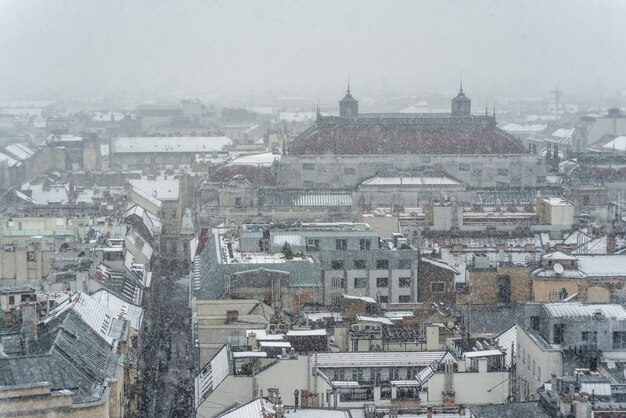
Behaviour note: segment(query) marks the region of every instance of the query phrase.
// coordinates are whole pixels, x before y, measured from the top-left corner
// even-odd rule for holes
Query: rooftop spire
[[[462,78],[462,71],[460,74],[460,89],[459,91],[462,95],[463,91]]]
[[[349,96],[350,92],[350,75],[348,72],[347,79],[347,93]]]

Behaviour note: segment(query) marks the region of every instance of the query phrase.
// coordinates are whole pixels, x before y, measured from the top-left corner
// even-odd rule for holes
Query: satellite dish
[[[553,267],[554,271],[558,274],[562,274],[564,271],[564,270],[563,266],[559,263],[555,263]]]

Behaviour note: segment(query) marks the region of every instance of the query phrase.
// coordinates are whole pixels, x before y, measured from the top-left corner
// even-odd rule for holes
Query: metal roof
[[[454,360],[451,355],[445,351],[422,351],[420,352],[354,352],[332,353],[319,353],[314,357],[317,367],[323,368],[346,367],[427,367],[433,363],[442,361],[444,358]],[[446,358],[447,354],[450,357]]]
[[[512,349],[517,346],[517,325],[515,325],[510,328],[495,338],[500,348],[506,352],[505,361],[506,368],[511,367],[513,358],[512,357]]]
[[[626,310],[623,306],[616,304],[583,304],[580,302],[569,302],[565,303],[548,303],[543,305],[550,316],[560,318],[593,318],[597,313],[601,313],[604,317],[613,319],[626,320]]]

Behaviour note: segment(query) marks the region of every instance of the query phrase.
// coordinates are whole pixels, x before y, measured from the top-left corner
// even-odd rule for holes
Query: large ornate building
[[[346,95],[340,102],[340,116],[323,116],[318,112],[316,123],[294,139],[278,165],[277,184],[284,187],[326,189],[355,187],[366,179],[399,171],[432,170],[445,173],[460,180],[470,187],[486,188],[495,187],[535,187],[545,181],[545,166],[539,163],[536,156],[525,153],[523,148],[508,134],[496,126],[495,115],[471,115],[471,100],[464,94],[462,86],[457,96],[451,100],[451,113],[408,114],[404,113],[373,113],[363,114],[358,112],[358,102],[351,94],[349,88]]]

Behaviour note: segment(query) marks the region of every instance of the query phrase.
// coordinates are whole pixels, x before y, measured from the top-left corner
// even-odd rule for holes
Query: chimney
[[[29,345],[37,340],[37,324],[38,320],[37,315],[37,302],[27,302],[20,305],[20,307],[22,318],[21,330],[22,348],[24,354],[29,354]]]
[[[227,323],[230,323],[238,321],[238,310],[228,310],[226,313],[226,319]]]

